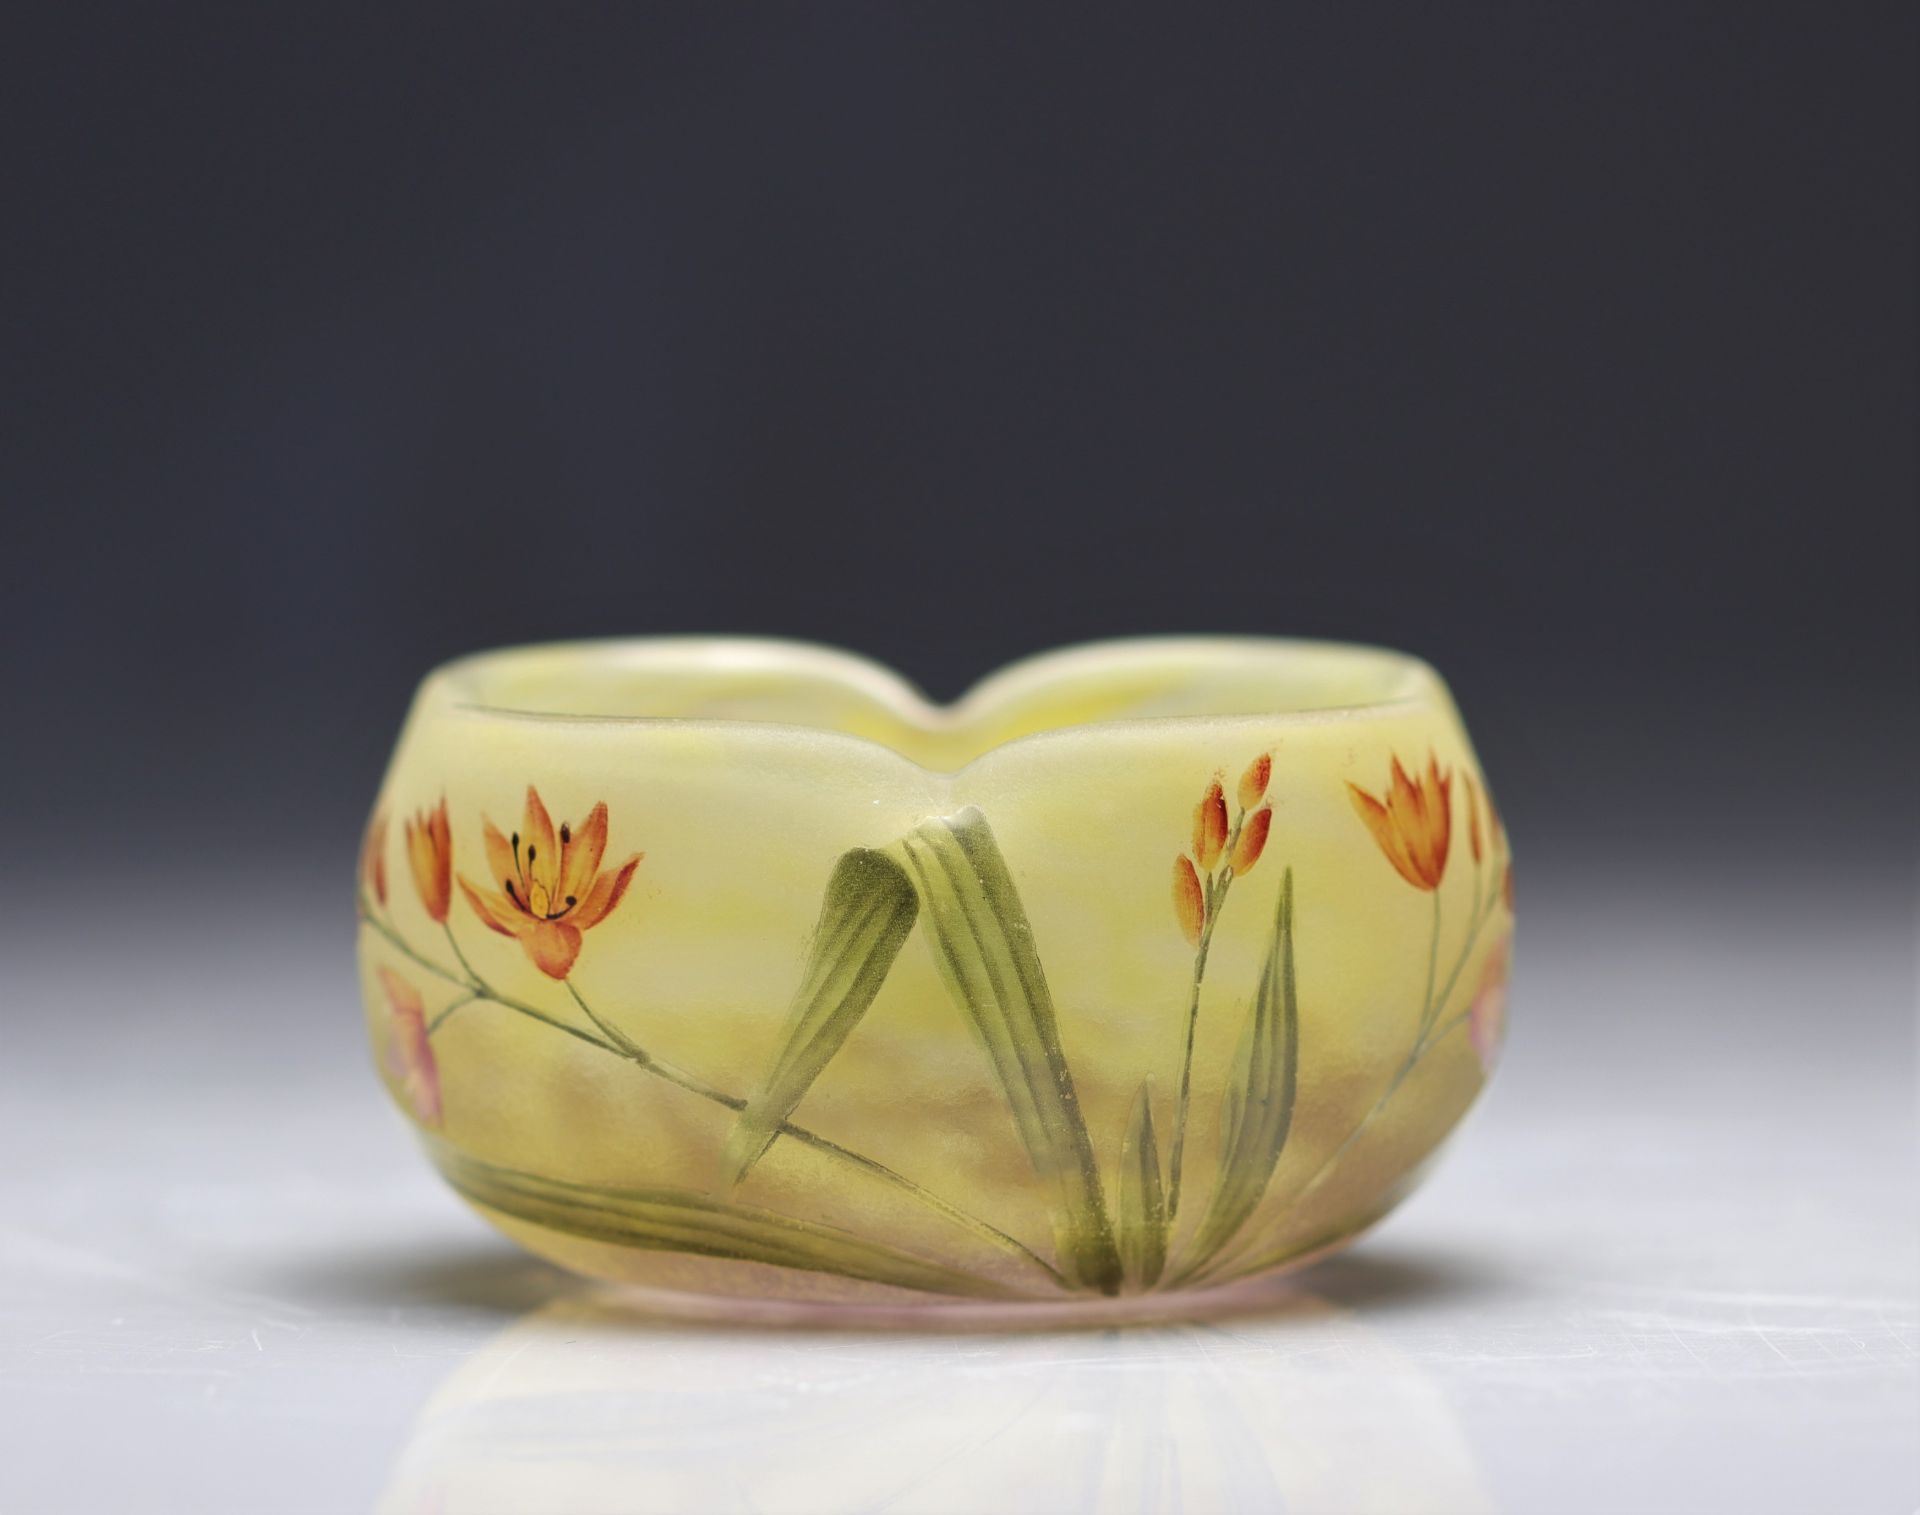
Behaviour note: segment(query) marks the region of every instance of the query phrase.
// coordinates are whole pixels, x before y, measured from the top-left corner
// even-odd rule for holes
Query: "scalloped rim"
[[[926,775],[956,777],[1006,749],[1100,732],[1113,734],[1183,727],[1264,727],[1349,721],[1420,707],[1451,705],[1444,682],[1427,662],[1407,653],[1367,644],[1307,639],[1186,635],[1109,639],[1065,646],[1018,659],[987,674],[950,705],[934,702],[915,684],[885,664],[843,649],[799,640],[730,636],[679,636],[591,639],[512,645],[466,655],[434,668],[421,685],[420,701],[466,717],[490,721],[625,728],[754,732],[816,742],[835,742],[887,754]],[[1377,697],[1311,707],[1277,706],[1269,711],[1070,720],[993,743],[953,769],[929,766],[891,743],[830,725],[709,716],[593,714],[521,708],[486,699],[480,686],[494,669],[537,658],[584,667],[756,673],[822,679],[864,697],[907,728],[933,736],[949,735],[981,721],[994,709],[1054,683],[1118,668],[1173,666],[1201,672],[1207,663],[1334,661],[1349,664],[1356,677],[1371,676],[1389,692]]]

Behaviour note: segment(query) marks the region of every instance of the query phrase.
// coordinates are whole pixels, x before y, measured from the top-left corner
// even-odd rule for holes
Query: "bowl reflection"
[[[767,1331],[691,1326],[641,1314],[615,1291],[588,1287],[522,1317],[455,1370],[423,1408],[379,1507],[388,1512],[842,1512],[1241,1511],[1441,1512],[1489,1510],[1466,1439],[1436,1384],[1352,1312],[1296,1288],[1259,1318],[1110,1330],[1014,1334]]]

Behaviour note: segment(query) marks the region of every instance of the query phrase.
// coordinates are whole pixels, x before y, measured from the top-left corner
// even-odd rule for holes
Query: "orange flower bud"
[[[378,904],[384,907],[387,902],[387,878],[385,853],[388,830],[388,819],[385,811],[378,811],[371,819],[363,838],[360,862],[360,869],[363,886],[373,894]]]
[[[1205,920],[1205,900],[1193,863],[1184,855],[1178,855],[1173,866],[1172,894],[1174,909],[1181,931],[1190,944],[1197,947]]]
[[[417,893],[428,916],[437,923],[445,923],[448,917],[452,890],[452,848],[446,800],[444,796],[436,808],[419,812],[404,822],[404,834],[408,858]]]
[[[1201,871],[1210,872],[1218,863],[1228,835],[1228,819],[1222,786],[1217,779],[1210,785],[1195,811],[1193,827],[1193,854]]]
[[[1270,782],[1272,761],[1270,752],[1256,758],[1243,773],[1238,785],[1238,801],[1242,810],[1251,810],[1264,798]]]
[[[1261,856],[1269,836],[1273,814],[1270,806],[1263,806],[1245,818],[1231,858],[1232,873],[1237,877],[1243,876],[1251,871]]]
[[[1481,862],[1483,853],[1480,811],[1477,788],[1470,777],[1464,778],[1469,806],[1469,837],[1471,856],[1476,865]]]

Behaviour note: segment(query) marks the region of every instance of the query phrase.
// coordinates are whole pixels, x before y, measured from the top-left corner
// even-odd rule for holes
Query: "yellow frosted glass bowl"
[[[1257,639],[1178,638],[1112,642],[1048,654],[1001,671],[943,710],[881,667],[833,650],[779,642],[694,638],[563,644],[479,654],[434,671],[418,691],[369,825],[359,871],[360,953],[368,1028],[390,1088],[454,1189],[512,1237],[570,1268],[697,1301],[765,1301],[777,1307],[1041,1304],[1069,1308],[1239,1288],[1346,1241],[1392,1207],[1483,1086],[1501,1035],[1513,921],[1508,843],[1445,685],[1423,662],[1376,648]]]

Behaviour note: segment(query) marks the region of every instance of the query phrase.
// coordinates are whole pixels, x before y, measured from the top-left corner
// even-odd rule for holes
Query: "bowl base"
[[[1349,1235],[1258,1276],[1224,1285],[1113,1297],[987,1301],[933,1296],[896,1302],[787,1300],[711,1294],[632,1283],[605,1283],[598,1302],[640,1318],[704,1325],[823,1331],[927,1331],[940,1333],[1050,1331],[1178,1324],[1249,1317],[1280,1317],[1324,1308],[1316,1296],[1298,1282],[1298,1273],[1349,1244]]]

